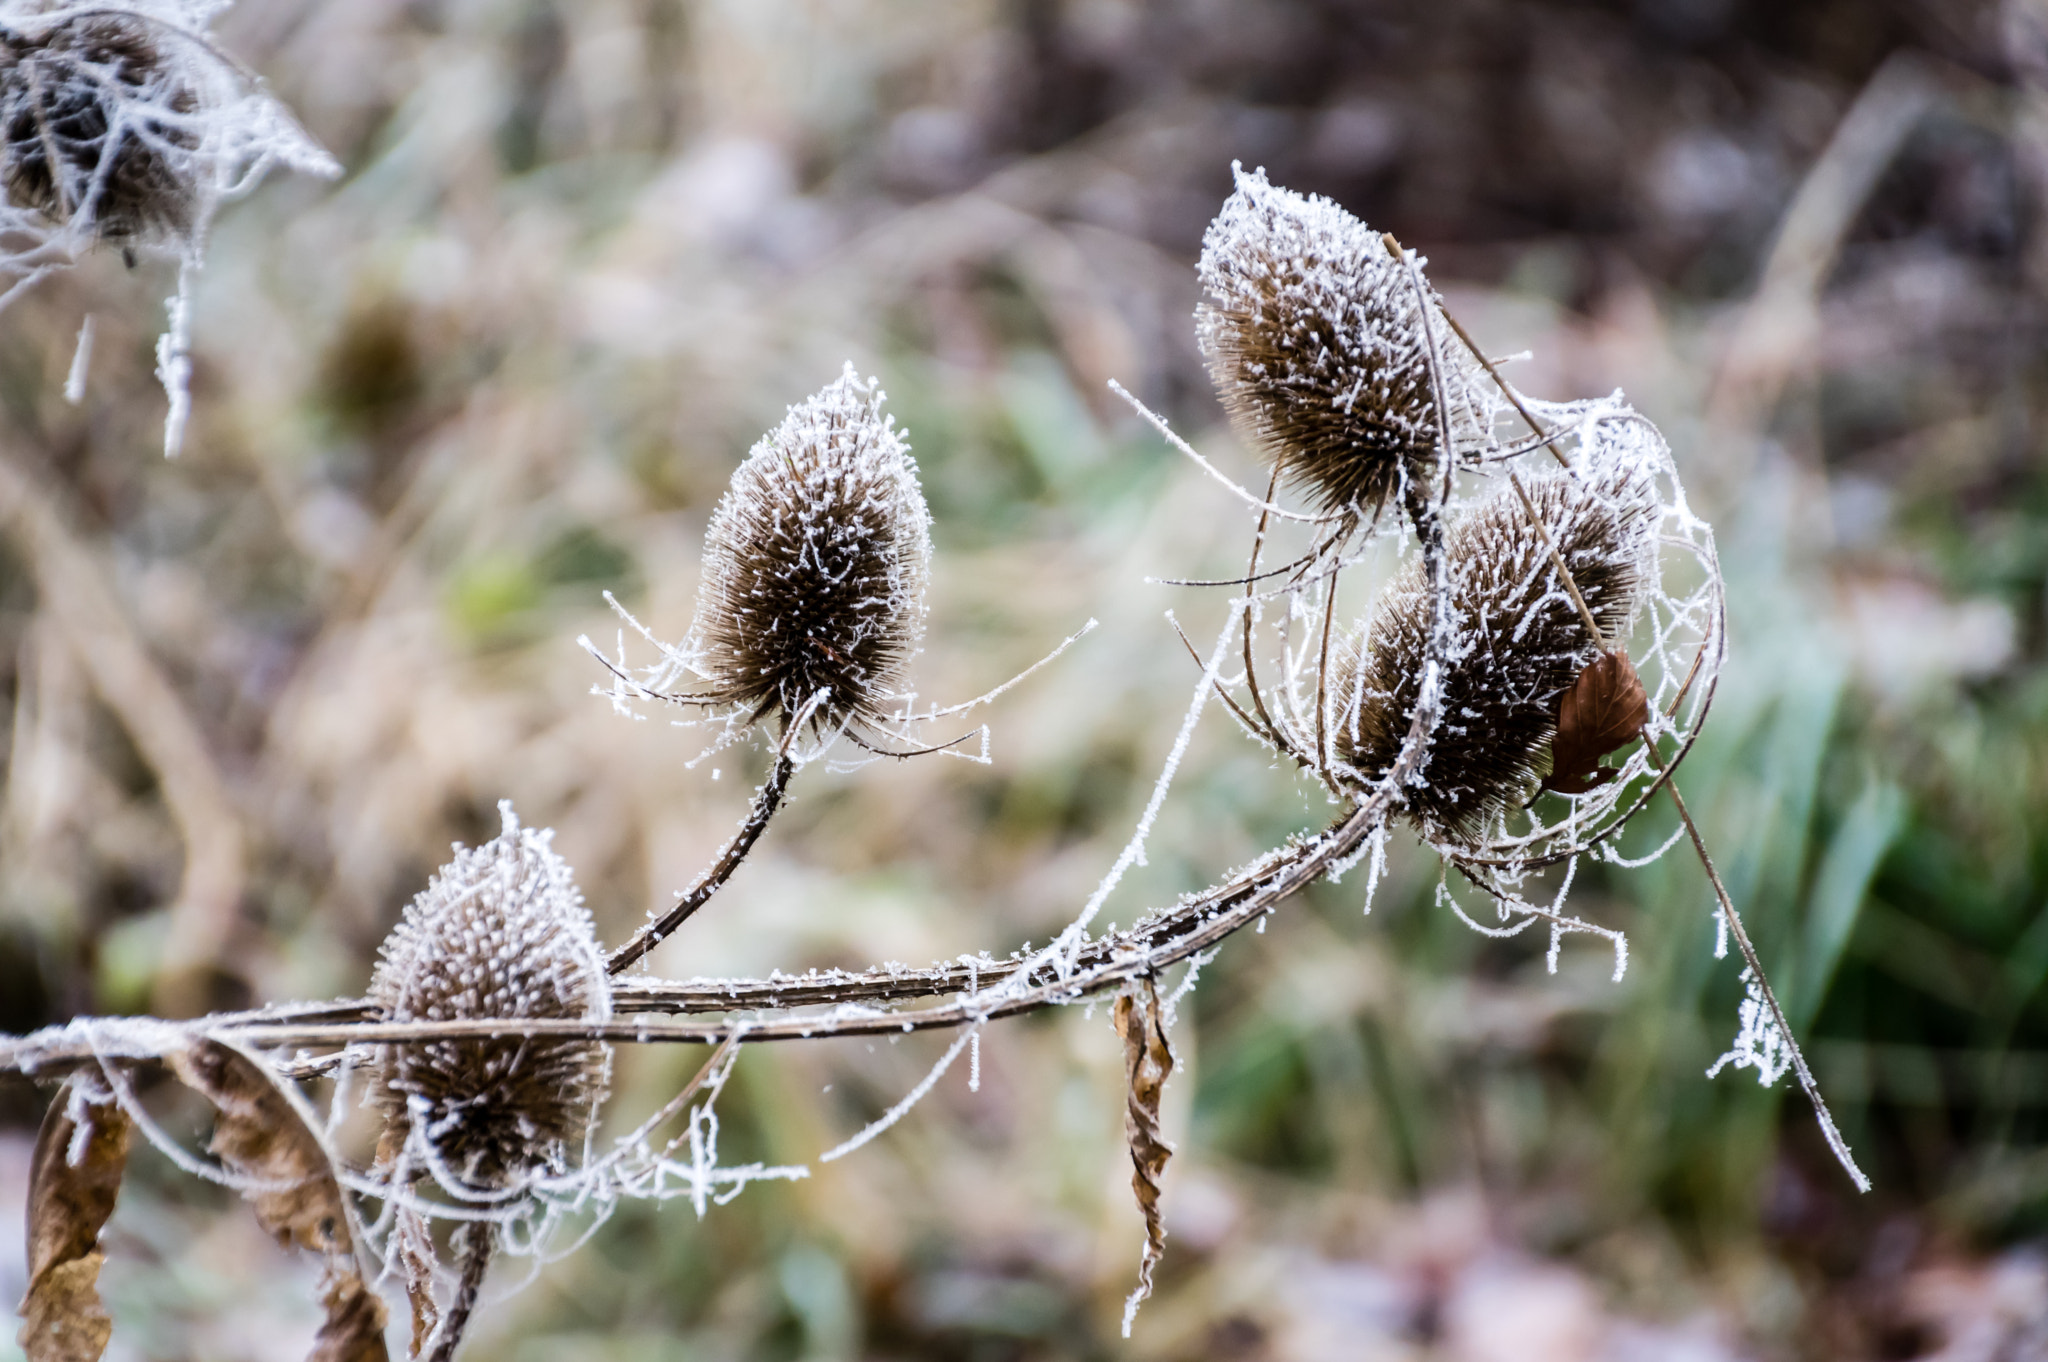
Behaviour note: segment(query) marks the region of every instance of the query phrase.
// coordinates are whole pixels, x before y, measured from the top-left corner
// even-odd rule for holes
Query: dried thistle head
[[[1457,638],[1443,673],[1442,715],[1419,783],[1403,791],[1410,812],[1434,838],[1468,843],[1497,815],[1524,801],[1544,772],[1562,695],[1601,651],[1561,581],[1527,508],[1509,487],[1452,523],[1445,544]],[[1625,467],[1590,476],[1561,473],[1524,480],[1528,497],[1609,644],[1626,635],[1653,572],[1658,505],[1646,471]],[[1388,584],[1367,623],[1350,638],[1333,666],[1337,757],[1357,779],[1376,781],[1394,764],[1407,734],[1420,690],[1422,663],[1433,618],[1432,595],[1419,557]]]
[[[123,245],[188,239],[199,216],[201,190],[195,149],[200,141],[189,117],[201,103],[188,56],[136,14],[93,11],[43,24],[0,27],[0,151],[8,200],[55,222],[76,224],[97,239]]]
[[[1437,458],[1442,439],[1417,280],[1377,233],[1327,198],[1304,196],[1269,184],[1263,172],[1234,167],[1237,187],[1206,232],[1198,273],[1210,297],[1197,310],[1198,339],[1221,399],[1241,437],[1268,459],[1279,476],[1326,511],[1374,514],[1400,486],[1404,474],[1424,475]],[[1475,366],[1455,341],[1433,290],[1428,291],[1428,313],[1457,438],[1469,425],[1464,412]]]
[[[885,395],[848,364],[838,380],[791,409],[778,427],[758,442],[736,472],[709,525],[692,642],[692,662],[706,686],[706,700],[746,710],[749,723],[777,714],[786,729],[823,692],[807,722],[818,733],[848,722],[872,727],[884,722],[903,689],[907,667],[922,636],[930,552],[929,517],[907,441],[881,409]]]
[[[368,994],[387,1022],[518,1018],[603,1020],[611,1014],[605,960],[569,865],[551,849],[552,831],[521,828],[508,800],[500,804],[503,831],[478,849],[460,848],[410,906],[382,948]],[[608,1051],[599,1042],[508,1037],[387,1047],[377,1076],[378,1096],[411,1150],[431,1156],[436,1177],[483,1190],[513,1185],[538,1168],[559,1166],[566,1146],[581,1138],[608,1083]]]

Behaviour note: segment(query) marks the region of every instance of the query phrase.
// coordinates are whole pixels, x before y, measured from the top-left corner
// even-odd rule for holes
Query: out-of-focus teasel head
[[[1445,539],[1455,634],[1443,675],[1441,717],[1420,775],[1399,793],[1426,834],[1440,842],[1469,846],[1503,813],[1526,802],[1546,773],[1562,697],[1605,650],[1625,640],[1645,592],[1655,580],[1655,532],[1661,513],[1648,470],[1627,466],[1586,474],[1560,472],[1525,480],[1529,506],[1508,486],[1453,521]],[[1423,661],[1434,614],[1425,561],[1417,557],[1387,585],[1368,620],[1349,638],[1331,667],[1339,776],[1364,790],[1385,774],[1399,755],[1420,694]],[[1600,629],[1594,638],[1550,557],[1553,543]],[[1538,534],[1531,506],[1548,536]]]
[[[752,448],[711,519],[691,643],[691,662],[709,703],[734,707],[749,724],[771,718],[822,733],[852,725],[875,729],[889,722],[923,633],[930,554],[929,516],[908,443],[883,410],[885,396],[874,379],[862,380],[849,363],[839,379],[790,409],[784,420]]]
[[[611,1013],[605,960],[570,867],[551,847],[552,831],[522,828],[508,801],[500,804],[503,832],[480,848],[460,848],[413,902],[382,948],[368,994],[385,1022],[440,1022],[489,1019],[606,1019]],[[608,1048],[592,1040],[506,1037],[386,1045],[377,1074],[378,1092],[413,1173],[427,1172],[452,1193],[488,1195],[564,1166],[565,1153],[583,1136],[608,1085]]]
[[[1197,311],[1198,340],[1221,399],[1241,437],[1270,462],[1279,477],[1327,513],[1371,517],[1411,478],[1436,470],[1446,424],[1456,446],[1472,436],[1476,366],[1456,342],[1434,291],[1366,224],[1326,198],[1296,194],[1234,164],[1236,188],[1206,232],[1198,274],[1210,297]],[[1449,410],[1439,419],[1437,380]],[[1434,378],[1429,360],[1432,343],[1438,359]]]
[[[196,112],[202,97],[187,36],[167,33],[140,14],[109,6],[44,20],[33,10],[0,15],[0,144],[7,200],[56,224],[69,224],[95,240],[126,247],[186,242],[197,224],[202,193]]]

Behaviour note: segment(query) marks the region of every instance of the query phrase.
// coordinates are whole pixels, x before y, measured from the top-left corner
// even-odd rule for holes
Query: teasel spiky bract
[[[74,225],[96,239],[124,246],[181,242],[192,235],[199,209],[202,169],[193,153],[199,141],[191,116],[202,100],[185,39],[166,35],[136,14],[96,10],[19,27],[0,22],[0,144],[7,197],[15,206],[35,211],[52,223]]]
[[[479,848],[463,849],[431,879],[383,945],[368,996],[388,1022],[538,1019],[602,1021],[610,1016],[610,990],[604,959],[571,869],[551,847],[552,831],[522,828],[508,801],[500,804],[502,833]],[[400,1154],[414,1174],[427,1173],[457,1198],[491,1201],[543,1174],[560,1170],[587,1128],[608,1084],[609,1056],[606,1046],[587,1040],[507,1038],[393,1047],[380,1057],[377,1084]]]
[[[1482,435],[1475,424],[1478,370],[1453,340],[1438,299],[1377,232],[1330,200],[1270,185],[1262,171],[1234,166],[1236,189],[1206,232],[1198,273],[1210,297],[1197,310],[1198,338],[1217,391],[1240,436],[1268,461],[1278,477],[1330,515],[1370,518],[1407,484],[1439,470],[1445,429],[1459,448]]]
[[[874,379],[862,380],[849,362],[839,379],[790,409],[782,423],[755,445],[710,520],[690,651],[705,703],[729,707],[748,723],[777,718],[785,730],[801,724],[820,734],[851,726],[875,730],[890,722],[922,635],[930,554],[929,517],[908,442],[883,410],[885,396]]]
[[[1655,532],[1661,512],[1647,469],[1626,464],[1612,469],[1554,473],[1525,480],[1529,506],[1508,487],[1450,521],[1445,540],[1453,620],[1461,638],[1441,676],[1443,711],[1420,782],[1403,791],[1408,811],[1432,837],[1468,844],[1498,815],[1524,802],[1544,773],[1543,756],[1556,730],[1559,698],[1602,651],[1627,635],[1646,586],[1655,582]],[[1422,653],[1434,617],[1432,596],[1416,559],[1385,588],[1368,620],[1346,641],[1329,687],[1336,710],[1333,751],[1344,779],[1371,784],[1391,765],[1406,734],[1421,683]],[[1550,556],[1554,544],[1601,632],[1593,638]]]

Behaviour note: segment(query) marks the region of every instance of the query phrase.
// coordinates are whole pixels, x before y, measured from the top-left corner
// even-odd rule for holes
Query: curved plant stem
[[[495,1227],[484,1223],[469,1223],[456,1231],[461,1240],[461,1271],[455,1295],[434,1336],[434,1346],[426,1362],[451,1362],[460,1346],[468,1321],[479,1299],[481,1286],[495,1248]]]
[[[1795,1074],[1811,1104],[1827,1144],[1860,1192],[1870,1191],[1872,1183],[1857,1165],[1847,1143],[1835,1123],[1794,1035],[1788,1020],[1766,976],[1741,919],[1711,859],[1702,835],[1693,819],[1673,779],[1664,784],[1686,830],[1716,895],[1720,912],[1787,1048]],[[1651,760],[1662,771],[1665,764],[1654,746],[1645,746]]]
[[[766,782],[756,794],[745,823],[721,854],[719,860],[664,914],[644,925],[634,936],[610,955],[607,962],[608,973],[617,974],[641,960],[701,907],[716,893],[739,867],[779,807],[796,765],[786,752],[779,756]]]

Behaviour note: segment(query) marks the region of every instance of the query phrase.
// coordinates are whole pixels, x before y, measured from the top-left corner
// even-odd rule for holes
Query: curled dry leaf
[[[59,1092],[44,1120],[33,1156],[27,1222],[29,1288],[20,1310],[26,1321],[17,1338],[31,1362],[98,1362],[111,1336],[111,1322],[97,1292],[97,1279],[105,1258],[98,1248],[99,1233],[113,1211],[124,1172],[132,1124],[115,1103],[95,1104],[73,1082]]]
[[[1586,666],[1560,698],[1557,731],[1552,748],[1552,770],[1542,787],[1561,794],[1581,794],[1610,782],[1619,772],[1600,765],[1600,757],[1638,738],[1649,721],[1649,709],[1644,688],[1626,652],[1618,649],[1604,653]]]
[[[166,1057],[180,1080],[212,1101],[219,1113],[210,1149],[233,1173],[254,1185],[247,1191],[260,1223],[283,1243],[319,1252],[326,1260],[321,1299],[327,1313],[308,1362],[386,1362],[384,1303],[363,1283],[356,1261],[349,1214],[330,1155],[302,1098],[281,1083],[255,1059],[232,1045],[202,1038]]]
[[[1174,1148],[1164,1139],[1159,1116],[1163,1088],[1175,1062],[1165,1029],[1154,980],[1146,975],[1131,982],[1116,999],[1112,1020],[1125,1045],[1127,1084],[1126,1134],[1133,1167],[1132,1187],[1146,1226],[1146,1240],[1141,1259],[1138,1285],[1127,1299],[1122,1327],[1127,1337],[1138,1306],[1151,1294],[1155,1267],[1163,1255],[1165,1232],[1160,1212],[1160,1178]]]

